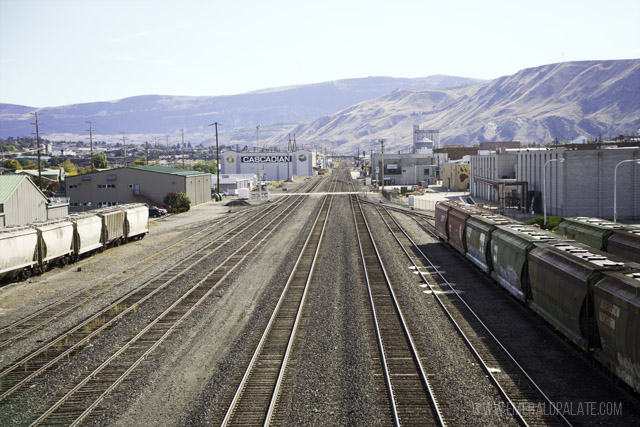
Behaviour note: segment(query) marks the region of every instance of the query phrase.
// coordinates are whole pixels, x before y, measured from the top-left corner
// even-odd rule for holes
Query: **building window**
[[[108,174],[106,178],[108,181],[112,181],[117,180],[117,175],[113,174]]]
[[[82,176],[82,181],[91,181],[91,176]]]
[[[71,189],[73,189],[78,187],[78,185],[77,184],[73,185],[75,184],[71,184],[66,188]]]
[[[100,189],[115,189],[116,187],[116,185],[114,184],[99,184],[98,187]]]

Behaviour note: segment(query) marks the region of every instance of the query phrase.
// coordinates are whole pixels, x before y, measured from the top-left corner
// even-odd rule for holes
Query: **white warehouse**
[[[263,181],[269,181],[286,180],[287,178],[295,176],[310,176],[314,175],[314,166],[316,166],[316,156],[314,152],[307,150],[300,150],[293,152],[248,152],[226,151],[220,154],[221,160],[221,174],[250,174],[260,176],[260,171],[264,171]]]

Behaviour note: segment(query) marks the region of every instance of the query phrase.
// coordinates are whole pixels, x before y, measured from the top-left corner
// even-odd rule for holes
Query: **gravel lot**
[[[258,246],[247,261],[159,348],[94,412],[89,425],[204,425],[219,424],[306,238],[321,202],[321,196],[308,197],[267,242]],[[296,342],[290,371],[291,391],[285,398],[283,425],[390,425],[387,395],[382,381],[348,196],[336,196],[306,304],[299,337]],[[299,179],[272,193],[272,203],[254,201],[247,208],[230,208],[214,202],[195,207],[190,212],[151,221],[149,236],[29,280],[0,287],[0,328],[65,296],[105,280],[108,276],[155,254],[171,243],[212,225],[211,234],[163,261],[121,285],[112,288],[71,315],[62,317],[40,332],[0,350],[0,367],[18,359],[43,342],[49,341],[150,278],[166,270],[241,221],[240,213],[258,211],[279,201],[277,194],[295,192],[309,179]],[[626,394],[578,351],[449,248],[433,240],[403,215],[395,215],[437,265],[441,265],[475,310],[556,402],[608,401],[623,403],[623,417],[576,417],[571,420],[584,425],[640,424],[639,400]],[[502,401],[487,378],[474,366],[476,362],[432,297],[424,289],[377,214],[367,206],[367,216],[404,311],[425,362],[436,368],[435,382],[446,398],[446,409],[459,425],[515,425],[506,411],[492,410],[479,413],[473,409],[490,407]],[[104,334],[65,363],[7,401],[0,403],[0,425],[25,425],[32,419],[32,413],[60,397],[65,390],[119,347],[240,244],[240,238],[173,284],[168,289]],[[329,189],[329,179],[323,177],[322,190]]]

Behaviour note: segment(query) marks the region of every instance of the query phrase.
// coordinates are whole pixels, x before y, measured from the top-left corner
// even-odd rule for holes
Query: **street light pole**
[[[614,204],[613,202],[614,210],[614,214],[613,223],[617,222],[617,216],[618,218],[617,211],[617,170],[620,165],[627,162],[635,162],[640,165],[640,159],[627,159],[629,160],[624,160],[618,163],[615,168],[614,171]]]
[[[563,158],[559,158],[561,159],[550,159],[546,161],[543,167],[543,205],[544,221],[544,225],[546,229],[546,181],[546,168],[549,163],[552,162],[559,161],[557,162],[563,163],[565,159]]]

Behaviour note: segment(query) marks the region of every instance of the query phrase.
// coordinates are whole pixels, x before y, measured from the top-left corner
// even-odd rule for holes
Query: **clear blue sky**
[[[187,95],[191,96],[236,94],[264,88],[368,76],[415,77],[442,74],[489,79],[511,74],[525,68],[568,60],[640,58],[640,0],[464,0],[324,0],[320,1],[288,0],[213,0],[207,1],[185,0],[0,0],[0,102],[40,107],[109,100],[144,94]]]

